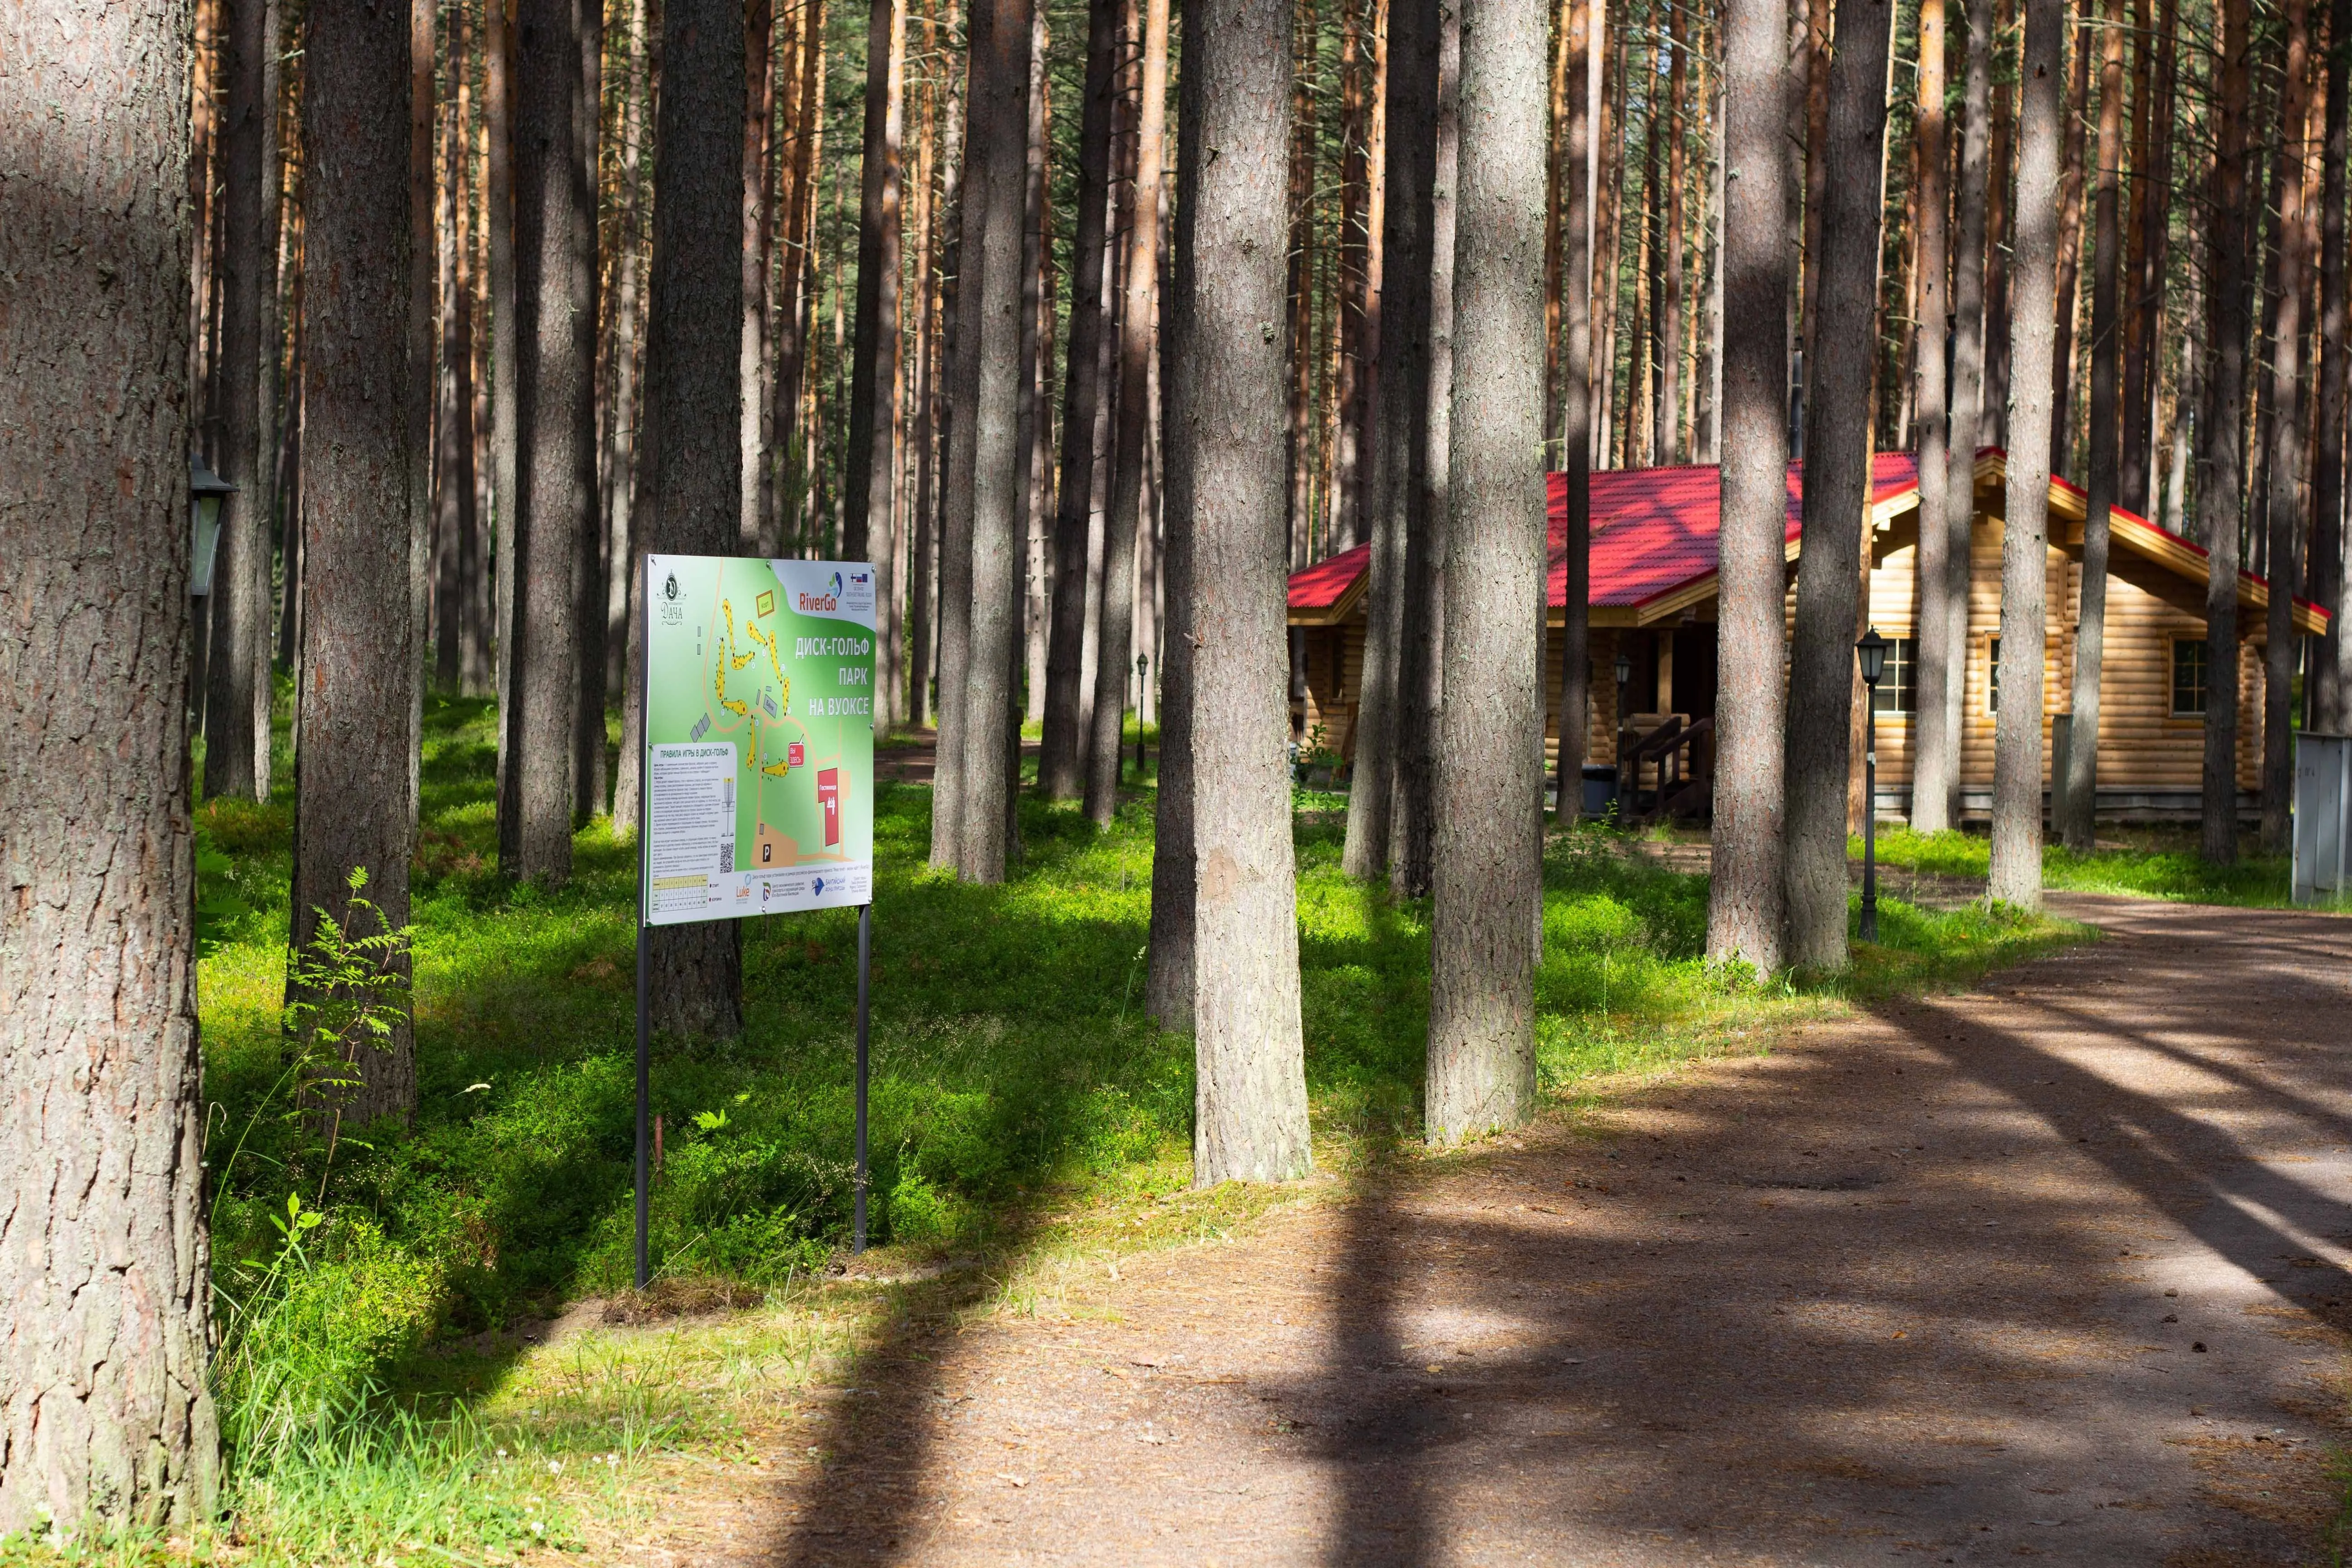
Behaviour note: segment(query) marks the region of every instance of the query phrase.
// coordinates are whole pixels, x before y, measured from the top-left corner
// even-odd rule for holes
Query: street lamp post
[[[1623,737],[1628,732],[1630,719],[1625,710],[1625,700],[1633,668],[1631,655],[1621,646],[1612,662],[1616,691],[1615,733],[1617,738],[1615,763],[1617,773],[1616,789],[1619,804],[1619,817],[1622,824],[1630,808],[1632,800],[1623,756]]]
[[[1144,782],[1145,761],[1144,708],[1147,689],[1146,676],[1148,655],[1139,652],[1135,660],[1138,674],[1137,702],[1138,737],[1137,762],[1137,783],[1139,786]]]
[[[1864,807],[1864,863],[1859,939],[1874,942],[1877,940],[1877,900],[1874,858],[1875,798],[1875,692],[1885,672],[1885,658],[1891,644],[1872,626],[1855,646],[1862,677],[1867,688]]]

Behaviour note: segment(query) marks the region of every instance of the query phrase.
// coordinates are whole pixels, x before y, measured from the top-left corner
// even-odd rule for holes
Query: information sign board
[[[873,880],[875,575],[868,563],[649,554],[646,559],[645,830],[642,847],[646,922],[659,925],[869,903]]]

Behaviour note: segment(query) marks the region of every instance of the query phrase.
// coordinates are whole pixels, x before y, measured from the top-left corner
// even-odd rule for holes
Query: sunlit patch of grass
[[[2120,894],[2189,902],[2257,907],[2284,907],[2289,901],[2291,862],[2287,858],[2261,855],[2249,838],[2242,841],[2239,859],[2218,866],[2203,858],[2196,828],[2125,827],[2102,826],[2095,849],[2077,852],[2053,841],[2044,844],[2042,884],[2048,889]],[[1990,841],[1983,834],[1955,830],[1925,834],[1899,826],[1879,827],[1875,853],[1881,863],[1942,876],[1981,879],[1990,873]],[[1849,857],[1859,859],[1864,849],[1860,837],[1849,841]]]

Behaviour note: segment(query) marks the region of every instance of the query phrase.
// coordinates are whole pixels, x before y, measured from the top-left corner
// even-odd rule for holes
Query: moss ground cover
[[[413,912],[419,1105],[412,1129],[361,1129],[330,1153],[292,1100],[282,1014],[291,803],[204,805],[202,1005],[217,1277],[228,1348],[219,1372],[241,1558],[295,1561],[421,1551],[485,1561],[568,1538],[619,1509],[664,1452],[726,1449],[824,1378],[892,1294],[824,1284],[849,1219],[855,914],[838,911],[742,922],[747,1028],[738,1041],[658,1041],[652,1089],[664,1138],[651,1226],[658,1296],[765,1300],[765,1309],[688,1331],[577,1337],[535,1349],[512,1331],[628,1282],[635,858],[602,819],[579,832],[573,881],[554,891],[512,886],[496,872],[491,714],[481,701],[430,700]],[[876,813],[879,868],[874,940],[874,1228],[887,1257],[996,1258],[989,1310],[1038,1310],[1067,1260],[1115,1232],[1125,1245],[1217,1234],[1277,1196],[1188,1193],[1191,1048],[1140,1016],[1152,841],[1148,787],[1099,832],[1071,808],[1022,803],[1023,860],[1004,887],[967,887],[927,869],[929,790],[886,784]],[[1545,952],[1537,980],[1540,1078],[1562,1105],[1606,1092],[1611,1079],[1715,1050],[1766,1048],[1773,1032],[1888,990],[1954,984],[2081,935],[2061,922],[1979,910],[1937,915],[1894,903],[1846,975],[1765,982],[1703,962],[1706,883],[1636,856],[1611,831],[1554,834],[1545,862]],[[1416,1135],[1429,979],[1428,910],[1339,874],[1343,815],[1318,792],[1301,792],[1297,832],[1304,1017],[1319,1163],[1340,1173]]]

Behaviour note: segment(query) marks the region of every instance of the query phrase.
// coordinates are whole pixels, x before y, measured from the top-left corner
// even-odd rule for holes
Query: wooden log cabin
[[[1717,666],[1718,478],[1713,465],[1594,472],[1591,477],[1591,667],[1587,762],[1625,772],[1625,805],[1636,814],[1667,809],[1703,815],[1708,803]],[[2119,508],[2112,515],[2096,806],[2102,819],[2143,822],[2195,818],[2200,809],[2207,665],[2203,610],[2208,573],[2202,548]],[[1888,452],[1874,458],[1870,510],[1871,564],[1867,620],[1895,643],[1877,697],[1879,814],[1898,818],[1909,814],[1916,665],[1916,571],[1919,496],[1915,458]],[[1295,573],[1289,580],[1294,735],[1351,762],[1366,626],[1369,547],[1360,546]],[[1987,820],[1990,811],[2005,477],[2005,454],[1988,447],[1976,463],[1963,702],[1962,820]],[[2085,492],[2056,479],[2048,490],[2050,632],[2044,667],[2044,782],[2048,784],[2050,720],[2069,711]],[[2267,583],[2242,572],[2238,585],[2242,647],[2234,676],[2240,691],[2239,811],[2251,818],[2261,763]],[[1546,648],[1547,761],[1556,762],[1565,593],[1565,481],[1550,475],[1550,551]],[[1793,616],[1795,566],[1801,552],[1801,472],[1790,468],[1786,536]],[[2297,599],[2292,623],[2304,637],[2324,632],[2327,614]],[[1628,673],[1622,692],[1614,675],[1622,651]]]

